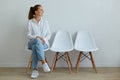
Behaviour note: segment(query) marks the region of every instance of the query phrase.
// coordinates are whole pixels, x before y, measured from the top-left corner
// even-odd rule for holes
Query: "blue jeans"
[[[38,38],[33,38],[35,39],[31,39],[28,43],[28,49],[32,50],[32,67],[33,69],[37,68],[38,62],[38,61],[43,60],[45,60],[44,50],[48,48],[48,45],[47,44],[43,44],[41,40]]]

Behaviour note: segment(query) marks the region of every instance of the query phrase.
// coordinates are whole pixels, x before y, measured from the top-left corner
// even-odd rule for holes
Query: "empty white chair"
[[[93,68],[94,69],[95,69],[96,74],[97,72],[96,67],[93,59],[92,52],[98,50],[97,46],[96,45],[95,41],[92,34],[90,32],[86,31],[78,31],[75,42],[74,47],[76,50],[80,51],[77,61],[76,66],[77,72],[79,70],[80,62],[81,60],[82,62],[85,58],[89,58],[87,59],[91,60]],[[90,54],[90,58],[89,56]]]
[[[68,52],[72,50],[73,50],[73,45],[72,38],[69,32],[63,31],[58,31],[55,36],[53,43],[50,49],[52,51],[56,52],[54,59],[52,64],[51,71],[53,71],[56,65],[56,63],[60,58],[61,60],[61,58],[67,62],[70,73],[72,72],[71,68],[72,70],[72,64],[70,60],[70,58]]]

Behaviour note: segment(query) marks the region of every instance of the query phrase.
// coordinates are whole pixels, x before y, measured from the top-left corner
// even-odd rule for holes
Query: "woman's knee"
[[[42,44],[42,42],[39,38],[35,38],[35,43],[38,44]]]
[[[40,38],[35,38],[31,40],[35,43],[34,44],[38,43],[39,39]]]

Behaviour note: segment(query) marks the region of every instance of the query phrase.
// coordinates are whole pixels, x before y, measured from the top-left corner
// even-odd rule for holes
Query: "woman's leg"
[[[40,59],[42,63],[42,67],[45,73],[46,72],[50,72],[50,68],[49,67],[45,60],[44,49],[49,47],[46,45],[48,44],[44,44],[40,41],[42,40],[38,40],[36,44],[36,50],[39,61]]]
[[[28,49],[32,50],[32,67],[33,69],[37,69],[38,61],[37,53],[35,48],[37,47],[35,46],[37,42],[37,39],[35,38],[33,39],[31,39],[28,43]]]
[[[43,61],[43,63],[45,59],[44,46],[44,45],[40,39],[37,39],[37,41],[35,45],[38,58],[38,60]]]
[[[41,61],[43,65],[42,64],[43,69],[45,72],[49,72],[50,71],[49,67],[46,62],[45,60],[44,49],[49,47],[46,45],[48,44],[43,44],[41,40],[37,38],[35,39],[30,43],[35,43],[33,44],[34,46],[32,50],[33,52],[33,57],[34,55],[33,60],[34,61],[36,61],[33,63],[31,64],[33,64],[33,68],[35,68],[37,65],[39,59]],[[37,59],[37,63],[36,60]],[[35,57],[38,57],[36,58]]]
[[[38,59],[35,47],[35,45],[33,45],[32,48],[32,67],[33,69],[37,69],[38,63]]]
[[[44,49],[47,49],[48,47],[48,45],[47,44],[43,44],[41,40],[39,38],[35,38],[31,40],[28,42],[28,49],[31,49],[32,51],[32,45],[36,45],[36,50],[38,57],[39,60],[45,60],[44,55]]]
[[[36,39],[33,39],[29,41],[28,44],[28,48],[32,50],[32,68],[33,70],[31,74],[31,78],[37,78],[39,75],[39,73],[37,69],[38,65],[38,59],[36,50],[36,46],[35,45],[37,41]]]

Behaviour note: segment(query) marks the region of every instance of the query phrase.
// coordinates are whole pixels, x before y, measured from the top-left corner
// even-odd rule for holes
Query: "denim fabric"
[[[37,68],[38,62],[38,61],[43,60],[45,60],[44,50],[48,48],[48,45],[47,44],[43,44],[41,40],[38,38],[33,38],[35,39],[31,39],[28,43],[28,49],[32,50],[32,68]]]

